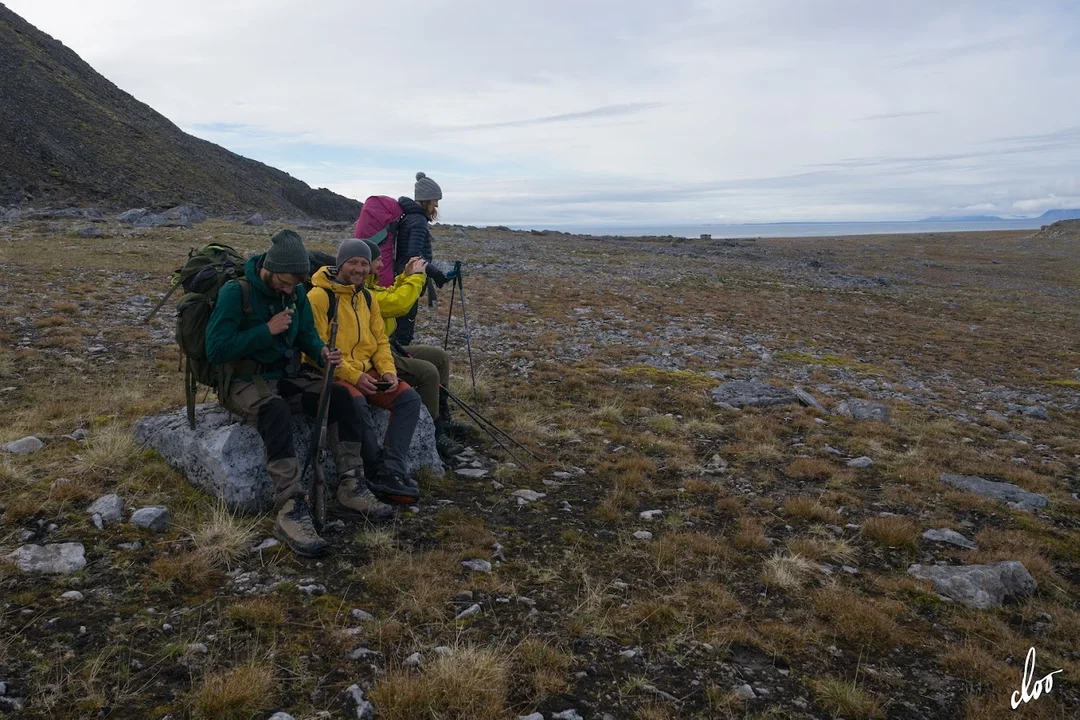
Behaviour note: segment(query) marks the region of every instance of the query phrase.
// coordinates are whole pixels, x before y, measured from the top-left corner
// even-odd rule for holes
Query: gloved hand
[[[457,279],[461,274],[462,267],[462,263],[460,260],[455,262],[454,267],[445,275],[446,279],[451,281]]]
[[[433,265],[429,264],[426,269],[427,276],[437,287],[441,289],[449,279],[447,275]]]

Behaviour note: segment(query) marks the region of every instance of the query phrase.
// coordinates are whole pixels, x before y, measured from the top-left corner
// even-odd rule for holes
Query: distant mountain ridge
[[[1003,218],[999,216],[979,215],[969,215],[965,216],[933,216],[921,219],[917,222],[972,222],[1009,220],[1018,218]],[[1050,222],[1065,220],[1080,219],[1080,209],[1056,209],[1046,211],[1035,219]]]
[[[70,49],[34,27],[0,3],[0,203],[89,203],[125,207],[141,206],[160,209],[191,202],[213,212],[258,211],[274,215],[353,221],[358,215],[362,204],[324,188],[316,189],[282,171],[183,132],[169,120],[108,81]]]

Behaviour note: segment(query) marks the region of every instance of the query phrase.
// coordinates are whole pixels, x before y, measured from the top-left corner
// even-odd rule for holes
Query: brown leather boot
[[[315,557],[322,554],[327,548],[327,543],[317,533],[314,527],[310,506],[305,496],[299,495],[291,498],[279,509],[273,531],[275,537],[286,544],[297,554],[307,557]]]
[[[393,511],[390,506],[378,500],[368,487],[366,480],[362,477],[357,477],[356,471],[352,470],[340,476],[337,494],[338,506],[339,511],[347,514],[360,515],[369,520],[387,519],[393,515]]]

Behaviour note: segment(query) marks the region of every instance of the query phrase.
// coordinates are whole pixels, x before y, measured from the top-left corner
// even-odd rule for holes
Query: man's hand
[[[325,363],[329,363],[331,367],[336,367],[340,365],[342,360],[342,354],[340,349],[335,348],[331,349],[325,345],[322,350],[322,357]]]
[[[362,373],[355,386],[360,392],[366,396],[372,395],[376,393],[375,382],[377,381],[373,377],[366,373]]]
[[[404,269],[404,273],[407,275],[419,274],[425,272],[427,267],[427,261],[420,257],[414,257],[409,260]]]
[[[287,308],[272,317],[267,323],[269,330],[273,336],[278,335],[287,331],[291,324],[292,320],[293,308]]]
[[[387,372],[388,373],[383,373],[381,377],[382,381],[391,383],[391,386],[383,392],[393,392],[397,389],[399,382],[398,378],[395,373]]]

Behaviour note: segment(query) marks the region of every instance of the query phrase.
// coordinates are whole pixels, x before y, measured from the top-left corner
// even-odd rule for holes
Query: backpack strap
[[[251,301],[251,295],[252,289],[250,281],[245,277],[234,278],[242,290],[242,311],[246,316],[253,312]]]

